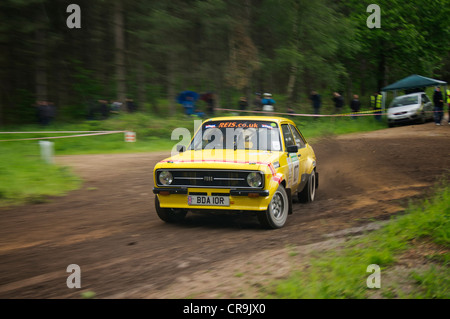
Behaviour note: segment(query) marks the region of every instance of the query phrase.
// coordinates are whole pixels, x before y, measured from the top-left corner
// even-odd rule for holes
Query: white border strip
[[[51,134],[64,133],[62,134],[69,133],[107,133],[107,132],[111,133],[115,133],[128,132],[126,131],[39,131],[31,132],[25,131],[27,132],[22,131],[20,132],[0,132],[0,134]]]
[[[19,139],[14,139],[0,140],[0,142],[17,141],[37,140],[52,139],[68,138],[73,137],[80,137],[89,136],[104,135],[111,134],[129,132],[127,131],[109,131],[99,132],[97,131],[96,133],[82,134],[70,135],[66,136],[46,137],[31,138]],[[20,132],[23,133],[30,133],[28,132]],[[6,132],[2,132],[0,133],[4,133]],[[42,133],[44,132],[40,132],[38,133]]]

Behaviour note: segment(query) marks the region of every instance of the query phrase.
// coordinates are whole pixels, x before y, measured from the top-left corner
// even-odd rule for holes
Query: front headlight
[[[168,171],[161,171],[159,174],[159,182],[163,185],[170,185],[172,183],[173,179],[173,178],[172,174]]]
[[[262,177],[260,173],[258,172],[252,172],[248,174],[247,178],[247,182],[250,187],[257,187],[261,186],[262,182]]]

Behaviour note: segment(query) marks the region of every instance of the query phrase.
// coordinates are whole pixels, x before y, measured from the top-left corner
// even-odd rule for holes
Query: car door
[[[304,183],[305,184],[307,180],[307,174],[306,176],[307,170],[306,164],[307,162],[307,155],[308,157],[306,146],[306,142],[296,126],[291,124],[289,124],[291,130],[294,138],[294,140],[298,148],[297,156],[299,164],[298,173],[298,185],[296,186],[301,186],[302,188]]]
[[[288,166],[288,172],[286,175],[286,184],[287,188],[290,188],[294,190],[298,187],[300,179],[300,164],[299,160],[298,153],[287,153],[287,147],[296,145],[296,143],[292,132],[288,124],[282,124],[281,127],[282,132],[284,141],[284,153],[282,156],[282,162]]]

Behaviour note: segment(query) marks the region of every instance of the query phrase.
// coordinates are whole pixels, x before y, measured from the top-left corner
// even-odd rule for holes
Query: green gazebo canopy
[[[446,85],[447,82],[426,77],[415,74],[398,81],[385,87],[380,90],[382,91],[405,90],[409,89],[425,87],[441,85]]]

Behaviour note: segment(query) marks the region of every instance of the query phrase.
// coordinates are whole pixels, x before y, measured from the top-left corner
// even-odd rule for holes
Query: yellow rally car
[[[310,202],[314,200],[318,182],[315,153],[292,121],[288,119],[276,117],[218,117],[204,121],[187,147],[181,147],[178,154],[157,163],[154,169],[154,181],[155,205],[158,216],[165,222],[177,222],[183,220],[188,211],[198,212],[211,211],[237,211],[245,213],[256,213],[261,224],[267,228],[280,228],[285,225],[288,214],[292,213],[293,199],[296,195],[301,202]]]

